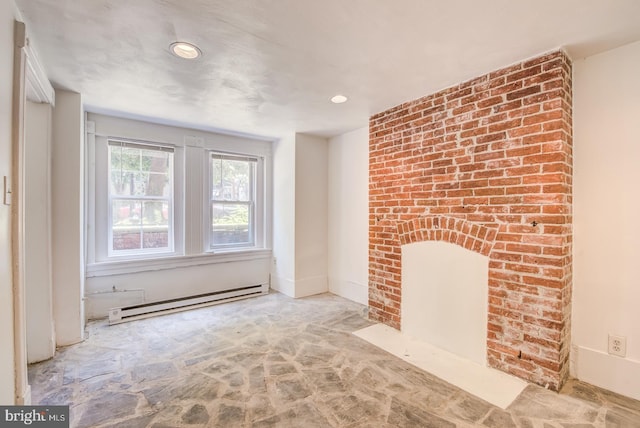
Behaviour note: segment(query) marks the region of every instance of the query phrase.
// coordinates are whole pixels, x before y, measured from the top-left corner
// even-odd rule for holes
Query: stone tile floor
[[[366,318],[366,307],[329,294],[294,300],[276,292],[265,296],[113,326],[101,321],[88,323],[86,342],[60,349],[54,359],[29,366],[29,377],[34,405],[70,405],[72,427],[302,427],[506,427],[537,428],[640,427],[640,402],[611,393],[578,381],[570,381],[560,395],[531,384],[505,412],[373,346],[349,333],[372,324]]]

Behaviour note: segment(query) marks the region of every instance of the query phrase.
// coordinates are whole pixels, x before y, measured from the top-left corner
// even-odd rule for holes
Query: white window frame
[[[207,232],[206,241],[206,251],[217,252],[231,251],[257,247],[258,224],[264,221],[260,213],[262,207],[257,203],[260,186],[262,185],[261,175],[263,161],[259,158],[255,156],[250,156],[243,154],[223,152],[216,150],[207,150],[207,158],[206,179],[207,197],[206,199],[207,223],[205,231]],[[232,160],[253,162],[250,190],[251,197],[249,201],[218,200],[212,199],[213,187],[213,168],[212,163],[215,157],[224,160]],[[213,203],[217,203],[246,204],[249,208],[249,233],[250,237],[249,242],[243,243],[221,244],[216,244],[213,240],[213,235],[212,228],[213,218],[212,207]]]
[[[248,136],[200,131],[115,117],[96,113],[87,113],[86,131],[86,170],[85,194],[86,254],[86,277],[117,275],[145,271],[263,258],[271,256],[272,204],[272,141]],[[107,139],[131,141],[136,143],[167,146],[174,148],[174,208],[173,212],[174,238],[173,252],[120,255],[109,256],[107,229],[109,219],[107,215],[108,157]],[[210,242],[210,152],[222,153],[257,159],[255,170],[254,231],[254,241],[252,246],[232,246],[212,248]]]
[[[135,142],[119,138],[107,138],[107,213],[108,219],[107,224],[108,258],[125,257],[143,257],[147,255],[151,256],[157,254],[174,254],[175,228],[174,216],[175,208],[174,192],[175,168],[175,151],[174,147],[161,144],[144,142]],[[162,152],[169,152],[172,156],[170,175],[171,182],[170,195],[166,197],[132,196],[124,196],[112,195],[110,183],[112,170],[111,167],[111,147],[123,147],[140,149],[145,150],[154,150]],[[168,246],[164,248],[158,248],[123,250],[115,250],[113,247],[113,199],[123,200],[146,201],[163,201],[168,200]],[[143,239],[141,235],[141,244]]]
[[[94,192],[90,192],[88,213],[94,220],[94,230],[89,229],[88,252],[88,263],[99,263],[132,260],[141,260],[180,255],[183,251],[183,235],[182,228],[183,220],[182,211],[179,207],[183,204],[179,190],[183,185],[183,150],[179,147],[164,143],[112,136],[95,135],[89,147],[88,154],[92,160],[89,175],[89,188]],[[112,251],[112,237],[110,224],[112,219],[109,196],[110,174],[109,141],[120,141],[135,145],[173,149],[173,206],[171,212],[173,231],[170,238],[171,243],[169,249],[157,249],[122,251]]]

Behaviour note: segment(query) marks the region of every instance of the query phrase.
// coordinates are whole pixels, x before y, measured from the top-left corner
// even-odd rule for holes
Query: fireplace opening
[[[402,289],[401,312],[401,331],[411,337],[428,343],[484,366],[486,365],[488,263],[489,257],[448,242],[426,241],[402,246]]]

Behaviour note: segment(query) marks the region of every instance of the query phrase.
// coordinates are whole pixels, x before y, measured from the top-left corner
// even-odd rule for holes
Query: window
[[[88,275],[108,275],[169,268],[224,263],[269,255],[271,212],[271,142],[247,137],[199,131],[87,113],[86,172],[86,259]]]
[[[108,223],[108,235],[109,255],[121,255],[166,252],[173,252],[173,172],[174,150],[170,147],[159,146],[110,140],[108,144],[108,212],[110,217]]]
[[[255,245],[255,200],[256,178],[256,165],[258,160],[255,158],[212,152],[210,152],[210,220],[210,249],[250,246]]]

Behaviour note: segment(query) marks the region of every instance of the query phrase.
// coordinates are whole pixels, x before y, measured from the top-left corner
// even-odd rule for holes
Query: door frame
[[[54,90],[47,78],[28,39],[26,25],[22,22],[15,20],[14,25],[14,50],[12,120],[12,183],[11,220],[14,332],[15,401],[16,405],[27,405],[31,403],[31,389],[28,383],[26,341],[26,297],[24,280],[25,220],[24,194],[25,170],[24,150],[25,146],[25,113],[27,96],[37,102],[45,102],[54,105]]]

